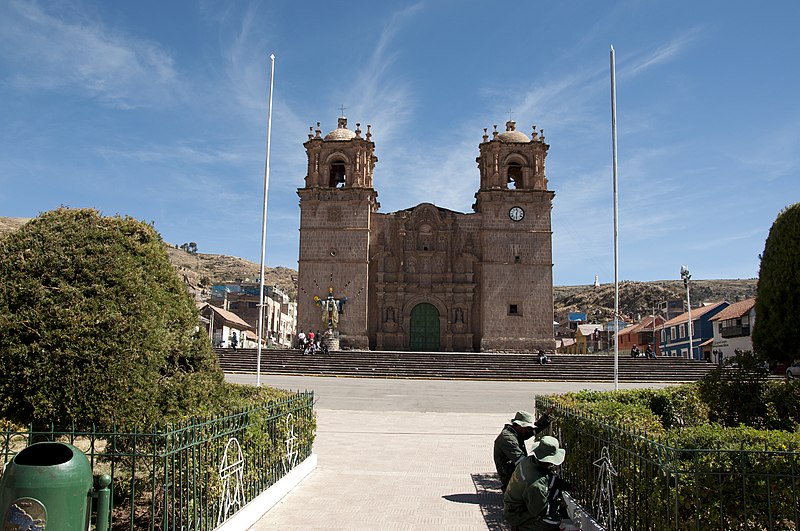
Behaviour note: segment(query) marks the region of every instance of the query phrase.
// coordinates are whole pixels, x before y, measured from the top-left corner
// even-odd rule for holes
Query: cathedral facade
[[[369,125],[364,136],[358,123],[354,131],[347,128],[347,118],[339,118],[338,127],[323,137],[319,122],[304,144],[309,158],[305,186],[299,190],[301,218],[298,270],[298,330],[325,330],[318,300],[331,296],[342,303],[337,330],[342,348],[389,350],[456,351],[519,351],[554,350],[551,209],[554,192],[548,190],[544,163],[549,148],[542,131],[533,130],[531,137],[517,130],[515,122],[507,122],[505,131],[484,132],[477,159],[479,183],[471,213],[461,213],[426,203],[391,213],[379,213],[378,193],[373,186],[373,171],[378,160]]]

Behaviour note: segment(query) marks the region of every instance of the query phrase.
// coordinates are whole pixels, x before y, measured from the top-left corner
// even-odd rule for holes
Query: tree
[[[796,203],[783,210],[778,216],[770,230],[761,259],[757,291],[758,295],[755,308],[756,315],[753,333],[753,348],[766,359],[783,362],[789,362],[800,357],[800,277],[800,203]]]
[[[181,244],[180,249],[181,249],[190,254],[197,254],[198,250],[196,242],[188,242],[190,243],[185,243]]]
[[[768,377],[770,372],[764,365],[761,357],[751,351],[737,353],[734,358],[727,359],[725,364],[717,367],[704,376],[699,385],[699,393],[704,402],[709,405],[709,420],[728,426],[737,426],[741,424],[764,429],[769,422],[768,407],[764,399],[769,387]]]
[[[46,422],[108,425],[113,422],[146,424],[200,412],[223,391],[223,377],[206,335],[198,326],[198,310],[168,260],[160,235],[149,225],[128,217],[103,217],[95,209],[59,209],[43,214],[0,241],[0,361],[5,375],[0,380],[0,416],[18,422]]]

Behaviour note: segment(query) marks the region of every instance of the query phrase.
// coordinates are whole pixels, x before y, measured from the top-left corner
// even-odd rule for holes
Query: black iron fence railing
[[[738,449],[718,448],[676,448],[636,431],[606,423],[599,419],[571,409],[556,406],[556,420],[549,428],[567,450],[567,457],[561,468],[563,477],[577,486],[576,500],[607,529],[624,530],[725,530],[737,529],[792,530],[800,529],[800,453],[797,448],[781,443],[757,449],[745,448],[743,444]],[[552,402],[546,397],[536,397],[536,408],[547,408]]]
[[[43,441],[61,441],[79,447],[89,458],[95,478],[105,473],[111,475],[111,529],[188,530],[205,530],[215,528],[310,455],[316,426],[313,408],[313,392],[304,392],[258,406],[205,418],[194,418],[181,423],[145,431],[118,429],[56,430],[0,428],[0,464],[8,463],[17,453],[30,444]]]

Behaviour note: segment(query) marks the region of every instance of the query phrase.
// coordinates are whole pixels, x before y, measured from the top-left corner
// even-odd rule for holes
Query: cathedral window
[[[329,186],[332,188],[341,188],[345,186],[346,180],[346,176],[345,165],[343,161],[335,161],[331,163],[330,170],[330,182]]]
[[[519,308],[517,304],[509,304],[508,314],[511,315],[520,315]]]
[[[508,188],[522,188],[522,167],[519,163],[513,162],[508,164],[507,177]]]
[[[432,228],[428,225],[423,225],[419,228],[420,232],[418,238],[418,245],[417,249],[423,251],[430,251],[434,250],[434,234],[431,232]]]

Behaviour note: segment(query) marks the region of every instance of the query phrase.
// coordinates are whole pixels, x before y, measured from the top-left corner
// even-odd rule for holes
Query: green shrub
[[[594,391],[579,391],[581,392],[549,397],[557,404],[568,409],[590,417],[595,420],[611,426],[623,426],[628,429],[650,433],[660,433],[663,429],[659,418],[643,404],[632,400],[629,392],[623,391],[598,392]]]
[[[658,389],[640,389],[613,391],[592,391],[586,390],[575,393],[569,393],[560,397],[553,397],[561,404],[576,407],[582,411],[591,412],[614,422],[621,422],[636,429],[653,430],[652,419],[657,418],[660,424],[656,431],[678,427],[699,425],[708,421],[709,408],[701,399],[696,384],[686,384]]]
[[[572,393],[564,396],[542,397],[536,408],[542,408],[553,402],[561,406],[555,413],[554,429],[567,451],[564,472],[566,478],[578,486],[577,494],[584,504],[591,504],[599,481],[597,462],[605,449],[615,470],[613,495],[616,507],[624,513],[626,529],[764,529],[769,522],[773,529],[794,529],[796,520],[796,472],[800,466],[800,432],[780,430],[762,430],[748,426],[729,427],[701,422],[706,407],[699,403],[698,385],[691,384],[659,390]],[[793,382],[768,382],[766,394],[776,409],[795,412],[800,385]],[[697,423],[658,430],[652,427],[653,420],[673,417],[669,411],[687,411],[679,415],[694,418]],[[663,408],[658,416],[649,408],[642,417],[632,420],[627,416],[640,412],[644,402]],[[650,425],[647,434],[640,431]]]
[[[800,380],[787,380],[769,381],[763,398],[766,412],[766,429],[783,430],[795,432],[800,429]]]
[[[763,430],[747,426],[727,427],[713,423],[680,430],[671,430],[666,434],[663,442],[675,448],[694,449],[759,450],[788,451],[791,447],[795,450],[800,450],[800,433],[781,430]]]
[[[766,427],[768,423],[768,413],[764,398],[768,385],[768,372],[763,366],[763,359],[749,351],[740,354],[709,372],[699,383],[700,397],[710,408],[709,419],[713,422],[717,422],[726,426],[737,426],[741,424],[756,427]]]
[[[796,203],[783,210],[777,217],[770,230],[761,259],[757,289],[758,295],[755,308],[756,314],[752,338],[755,350],[771,360],[789,362],[800,357],[800,328],[796,325],[800,317],[800,203]]]
[[[198,329],[198,313],[193,301],[169,262],[160,237],[151,226],[128,217],[103,217],[96,210],[62,208],[43,214],[0,241],[0,360],[5,374],[0,383],[0,416],[16,422],[54,422],[57,426],[119,423],[144,425],[204,411],[221,398],[223,378],[205,332]]]

